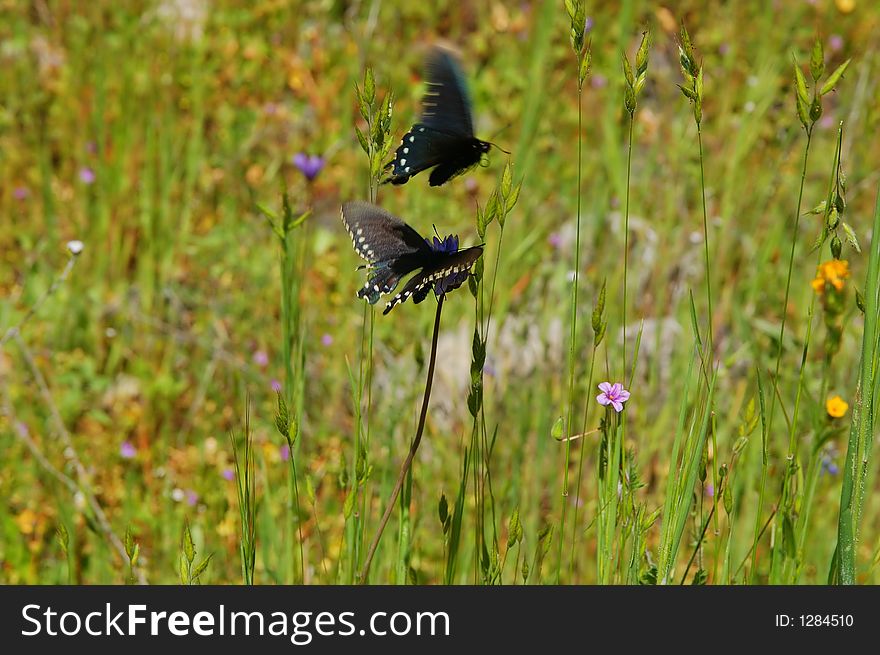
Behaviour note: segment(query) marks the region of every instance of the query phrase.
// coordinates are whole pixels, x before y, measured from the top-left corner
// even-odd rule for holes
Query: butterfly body
[[[432,288],[440,293],[456,288],[467,278],[467,273],[483,252],[482,245],[459,250],[456,238],[442,241],[435,239],[433,246],[411,227],[398,218],[371,204],[357,201],[343,204],[342,218],[357,253],[369,263],[370,277],[357,294],[359,298],[364,298],[371,304],[375,304],[381,295],[392,293],[404,277],[416,271],[400,291],[387,304],[383,313],[387,314],[395,306],[412,296],[414,304],[422,302]]]
[[[398,185],[406,183],[412,177],[422,171],[433,168],[429,180],[430,186],[439,186],[468,170],[480,162],[482,155],[489,151],[491,144],[475,137],[469,99],[463,77],[454,56],[448,51],[441,48],[434,48],[426,63],[427,90],[424,97],[421,119],[404,136],[393,160],[386,165],[389,175],[385,181]]]

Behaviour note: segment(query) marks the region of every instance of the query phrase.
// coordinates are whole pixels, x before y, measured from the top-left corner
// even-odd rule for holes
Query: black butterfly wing
[[[342,220],[351,238],[356,252],[371,264],[392,260],[410,254],[432,251],[423,237],[414,229],[398,218],[378,207],[369,203],[360,201],[351,201],[342,205]]]
[[[397,305],[412,297],[415,304],[419,304],[426,298],[434,283],[451,276],[461,276],[461,280],[466,279],[466,275],[483,252],[483,246],[475,246],[452,253],[432,252],[434,256],[433,261],[426,265],[406,283],[403,289],[386,304],[383,314],[387,314]],[[449,291],[460,283],[446,289]]]
[[[471,105],[463,75],[454,55],[449,51],[439,47],[433,49],[426,60],[425,73],[427,88],[424,96],[421,119],[403,138],[393,160],[385,166],[392,171],[385,181],[398,185],[406,183],[411,177],[422,171],[437,166],[430,179],[431,186],[438,186],[468,169],[479,161],[482,152],[487,151],[488,145],[474,138]]]
[[[436,46],[428,55],[425,66],[425,77],[427,88],[422,103],[421,123],[434,130],[473,139],[474,133],[470,100],[464,78],[455,56],[448,50]]]
[[[342,219],[357,253],[371,264],[371,273],[365,285],[358,292],[358,297],[365,298],[374,305],[381,295],[392,292],[404,276],[417,269],[423,267],[426,261],[431,261],[434,254],[421,235],[401,220],[380,208],[365,202],[354,201],[343,204]]]
[[[429,177],[429,183],[431,187],[441,186],[451,179],[460,175],[468,170],[480,162],[482,154],[481,150],[471,144],[467,144],[455,150],[455,152],[444,161],[435,167],[432,171]]]
[[[436,187],[480,160],[480,152],[472,145],[476,140],[472,137],[463,137],[454,134],[438,131],[419,122],[405,135],[396,151],[394,159],[386,165],[386,169],[392,169],[387,181],[397,185],[406,183],[411,177],[422,171],[435,167],[450,168],[450,172],[440,176],[443,181],[431,184]],[[458,163],[465,155],[470,161],[464,165]]]

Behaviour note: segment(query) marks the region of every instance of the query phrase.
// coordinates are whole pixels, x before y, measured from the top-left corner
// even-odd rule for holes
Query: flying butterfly
[[[342,220],[352,240],[356,252],[369,263],[370,275],[365,285],[356,294],[374,305],[382,294],[391,294],[405,276],[418,270],[386,305],[383,314],[390,312],[395,306],[411,297],[415,304],[421,303],[433,288],[438,297],[462,285],[467,279],[470,269],[484,251],[482,245],[458,250],[458,238],[452,235],[443,240],[436,238],[431,243],[403,221],[380,208],[367,202],[353,201],[342,205]]]
[[[384,167],[391,172],[384,181],[399,185],[404,184],[413,176],[422,171],[433,168],[429,178],[430,186],[440,186],[479,163],[483,154],[487,153],[493,144],[476,138],[474,134],[471,106],[462,72],[453,54],[447,49],[436,47],[428,54],[425,66],[426,91],[422,101],[422,112],[420,120],[405,135],[396,151],[394,159]]]

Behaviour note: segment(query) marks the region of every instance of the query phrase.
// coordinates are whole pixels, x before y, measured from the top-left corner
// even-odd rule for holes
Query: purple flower
[[[594,22],[593,18],[588,16],[585,21],[584,36],[588,35],[592,30],[594,26]]]
[[[234,478],[234,473],[233,469],[229,468],[225,468],[221,473],[221,476],[226,480],[231,482]]]
[[[262,350],[258,350],[254,352],[252,359],[254,363],[261,367],[266,367],[268,364],[268,356],[266,352]]]
[[[282,444],[279,449],[279,456],[282,461],[288,461],[290,457],[290,449],[288,444]]]
[[[829,49],[833,52],[837,52],[843,49],[844,45],[844,40],[842,36],[835,34],[830,36],[829,41]]]
[[[89,185],[93,184],[96,178],[95,172],[91,168],[87,167],[82,167],[79,171],[79,178],[84,184]]]
[[[608,382],[603,382],[597,386],[602,392],[597,397],[597,402],[604,406],[611,405],[617,413],[623,411],[623,405],[630,397],[630,392],[623,388],[622,383],[616,383],[612,384]]]
[[[603,75],[598,73],[591,76],[591,80],[590,83],[592,87],[598,89],[605,88],[608,84],[608,79]]]
[[[835,477],[839,472],[839,468],[833,458],[832,454],[826,451],[822,454],[821,461],[821,467],[820,474],[827,474]]]
[[[468,269],[447,275],[434,281],[433,284],[435,295],[439,297],[459,287],[467,280],[469,273],[469,267]],[[434,252],[451,254],[459,251],[459,237],[456,235],[449,235],[442,240],[435,235],[431,240],[425,239]]]
[[[282,389],[282,385],[281,382],[276,379],[272,379],[270,383],[272,390],[277,393],[280,393]]]
[[[321,171],[326,163],[322,156],[314,155],[307,155],[304,153],[298,153],[292,157],[293,164],[304,176],[309,182],[313,181]]]
[[[129,441],[124,441],[120,447],[120,456],[125,459],[130,459],[135,457],[137,453],[135,446]]]
[[[13,197],[18,201],[24,201],[30,196],[30,192],[28,188],[23,186],[17,186],[13,191]]]
[[[199,499],[199,495],[195,491],[191,490],[187,490],[186,495],[186,501],[189,506],[195,506]]]
[[[321,338],[321,342],[323,346],[328,347],[333,344],[333,338],[330,334],[326,333],[324,333]]]
[[[705,488],[704,492],[707,497],[712,498],[714,497],[714,485],[712,484],[708,484]]]
[[[562,234],[558,231],[554,231],[549,235],[547,240],[550,246],[555,250],[560,250],[563,244],[563,239]]]

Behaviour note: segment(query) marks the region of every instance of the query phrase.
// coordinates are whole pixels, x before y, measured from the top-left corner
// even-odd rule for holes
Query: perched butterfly
[[[452,53],[436,46],[427,57],[425,69],[427,88],[423,101],[421,120],[408,131],[396,151],[394,159],[385,166],[385,170],[392,169],[386,181],[399,185],[407,182],[411,177],[424,170],[434,168],[429,177],[430,186],[440,186],[478,163],[484,153],[488,152],[492,144],[475,138],[468,94],[461,71]]]
[[[378,207],[364,202],[354,201],[343,204],[342,219],[358,254],[369,262],[370,274],[368,281],[357,293],[359,298],[366,298],[370,304],[375,304],[381,295],[392,293],[405,275],[418,271],[386,305],[383,314],[387,314],[395,306],[412,296],[414,304],[422,302],[432,288],[439,297],[466,282],[471,267],[483,253],[482,245],[458,250],[458,237],[450,236],[443,240],[435,237],[431,243],[404,222]]]

